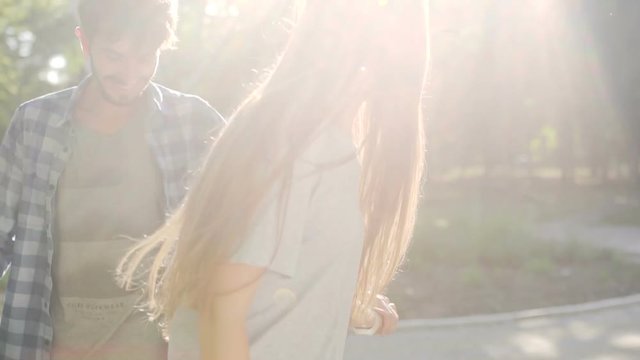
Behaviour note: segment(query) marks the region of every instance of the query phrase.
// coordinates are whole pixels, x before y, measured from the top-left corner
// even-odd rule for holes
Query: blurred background
[[[576,303],[640,293],[640,125],[640,2],[631,0],[430,0],[431,63],[426,100],[428,151],[428,177],[413,246],[404,269],[389,291],[404,318],[445,317],[518,310]],[[225,115],[229,115],[256,82],[286,41],[291,0],[180,0],[179,49],[163,54],[157,81],[171,87],[202,96]],[[73,34],[75,23],[70,0],[0,0],[0,131],[4,131],[16,106],[28,99],[75,84],[86,75],[79,48]]]

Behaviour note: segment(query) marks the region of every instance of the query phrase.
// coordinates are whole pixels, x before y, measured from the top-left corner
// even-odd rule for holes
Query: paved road
[[[347,344],[346,360],[364,359],[369,360],[486,360],[551,359],[574,360],[633,360],[640,359],[640,299],[637,303],[602,310],[581,312],[576,314],[547,316],[523,320],[471,325],[428,327],[400,331],[394,335],[385,338],[367,337],[349,337]]]

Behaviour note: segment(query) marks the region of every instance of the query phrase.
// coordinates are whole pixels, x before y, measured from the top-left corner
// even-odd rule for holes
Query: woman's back
[[[308,0],[300,9],[287,46],[263,82],[239,107],[220,137],[216,140],[182,207],[153,235],[135,245],[119,267],[123,286],[135,287],[139,270],[146,281],[146,305],[154,316],[172,316],[170,352],[171,359],[196,359],[201,354],[209,358],[246,358],[248,337],[253,359],[340,359],[349,321],[366,327],[378,293],[382,293],[402,263],[411,238],[419,196],[424,156],[424,133],[421,118],[421,99],[426,63],[426,38],[423,0],[383,1],[355,0]],[[275,189],[269,195],[273,177],[287,176],[289,169],[294,168],[286,214],[281,218]],[[205,314],[200,318],[182,306],[183,302],[193,304]],[[141,266],[148,256],[155,257],[148,271]],[[355,130],[334,133],[326,129],[336,127]],[[240,249],[230,258],[228,254],[239,245]],[[282,152],[282,139],[290,141]],[[358,146],[359,167],[353,142]]]
[[[274,194],[258,214],[251,233],[230,261],[266,268],[267,272],[262,277],[247,320],[247,326],[252,359],[341,359],[343,352],[362,249],[363,225],[359,202],[360,169],[351,137],[336,130],[323,132],[295,163],[291,190],[283,218],[282,228],[278,228],[279,208]],[[170,324],[169,360],[199,359],[199,346],[197,329],[198,313],[185,307],[179,307]]]

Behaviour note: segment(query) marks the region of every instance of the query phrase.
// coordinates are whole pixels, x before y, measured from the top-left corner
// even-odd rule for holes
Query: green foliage
[[[281,49],[287,36],[283,22],[290,9],[291,0],[265,0],[258,3],[251,1],[237,1],[233,3],[238,6],[238,16],[215,16],[207,14],[206,7],[217,1],[180,1],[180,19],[178,29],[179,44],[177,50],[164,53],[156,80],[179,90],[198,94],[208,100],[223,113],[228,114],[252,88],[264,68],[268,67]],[[2,37],[0,41],[0,133],[5,128],[16,107],[21,103],[35,97],[76,84],[84,76],[83,61],[74,33],[75,21],[71,2],[67,0],[0,0],[0,26]],[[49,62],[54,56],[63,56],[67,65],[60,69],[53,69]],[[219,5],[227,2],[218,1]]]
[[[460,167],[478,167],[482,176],[509,171],[512,175],[523,171],[529,176],[535,176],[535,170],[550,166],[561,167],[562,176],[569,176],[577,165],[590,167],[599,178],[616,177],[615,168],[627,165],[632,175],[640,166],[640,122],[636,120],[639,64],[635,35],[638,31],[638,3],[585,0],[568,3],[558,2],[556,13],[567,15],[541,19],[530,7],[536,1],[510,2],[490,0],[481,6],[474,4],[462,6],[459,0],[434,0],[430,2],[433,28],[431,35],[431,67],[427,101],[430,174],[438,176]],[[253,87],[287,40],[292,0],[229,1],[219,0],[185,0],[180,2],[179,49],[163,54],[157,80],[179,90],[199,94],[227,116]],[[4,127],[18,104],[29,99],[76,83],[82,75],[82,59],[73,32],[72,0],[0,0],[0,131]],[[64,56],[67,65],[62,69],[50,69],[49,60],[56,55]],[[550,23],[543,29],[536,25],[541,21]]]
[[[558,133],[557,129],[551,126],[544,126],[540,131],[540,133],[531,140],[530,143],[529,148],[531,156],[534,161],[540,161],[550,154],[551,154],[558,149]]]
[[[482,269],[476,266],[471,266],[463,269],[461,273],[461,280],[464,284],[473,286],[477,286],[481,285],[486,281],[486,277]]]
[[[0,311],[1,311],[4,301],[4,292],[5,292],[8,280],[8,273],[1,277],[0,278]]]
[[[405,317],[423,318],[513,311],[551,306],[573,304],[632,294],[640,291],[637,280],[640,275],[640,267],[623,254],[611,250],[594,247],[577,237],[569,235],[567,241],[551,241],[539,238],[534,230],[540,223],[565,218],[574,218],[590,209],[604,206],[600,196],[613,197],[609,190],[590,188],[587,193],[577,192],[554,193],[554,202],[541,201],[538,196],[532,196],[541,189],[528,189],[529,196],[525,198],[509,196],[507,190],[475,186],[468,183],[463,186],[427,186],[428,195],[419,215],[413,245],[409,252],[406,268],[391,285],[390,294]],[[576,199],[581,199],[577,206],[560,206],[566,203],[574,203]]]
[[[420,218],[416,232],[414,246],[411,253],[411,260],[426,264],[445,262],[464,266],[470,264],[477,264],[485,266],[519,266],[523,264],[522,260],[538,252],[539,241],[533,241],[527,223],[516,217],[505,214],[493,213],[477,217],[461,208],[457,213],[448,213],[447,228],[438,227],[438,219],[442,222],[442,217],[434,220],[430,211],[426,209]],[[483,211],[492,211],[487,208]]]
[[[434,196],[426,199],[417,221],[413,245],[410,251],[408,266],[413,270],[430,271],[441,266],[465,268],[470,273],[464,276],[473,283],[473,275],[469,275],[479,269],[489,270],[499,268],[544,274],[556,273],[564,266],[593,261],[619,261],[617,253],[606,249],[594,248],[577,239],[551,242],[538,238],[534,231],[539,222],[573,216],[589,208],[602,206],[601,194],[593,190],[588,190],[562,193],[552,202],[539,202],[534,195],[528,198],[511,197],[503,191],[486,189],[478,190],[456,187],[457,191],[441,197]],[[443,193],[451,188],[434,186],[429,190]],[[572,206],[561,209],[564,204],[577,203],[584,206]]]
[[[4,276],[0,277],[0,293],[2,293],[6,288],[8,280],[8,271]]]
[[[165,54],[162,59],[159,77],[160,81],[176,89],[197,94],[205,98],[224,115],[228,115],[255,86],[267,68],[271,66],[277,54],[281,52],[288,37],[287,20],[290,16],[292,0],[263,0],[259,1],[241,0],[230,3],[222,0],[194,1],[181,3],[178,34],[180,41],[177,50]],[[208,6],[217,6],[222,14],[228,12],[229,3],[234,5],[237,16],[215,15],[206,10]]]
[[[625,208],[621,210],[615,212],[605,217],[602,221],[603,223],[608,225],[625,226],[640,226],[640,206],[634,206],[636,207]]]
[[[0,0],[0,27],[2,31],[0,45],[0,130],[4,129],[15,109],[20,103],[32,98],[64,87],[76,80],[81,71],[81,58],[73,34],[75,23],[68,1],[58,0],[34,0],[30,1]],[[50,58],[61,54],[66,59],[66,66],[61,69],[52,69],[49,65]],[[57,81],[47,81],[47,72],[56,72],[48,78]]]
[[[543,275],[551,275],[555,271],[556,267],[554,263],[549,258],[543,257],[538,257],[534,258],[526,259],[524,265],[524,269],[529,272],[536,273]]]

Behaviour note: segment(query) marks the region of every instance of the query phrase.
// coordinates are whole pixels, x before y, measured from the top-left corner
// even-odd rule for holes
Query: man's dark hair
[[[157,49],[172,48],[176,41],[175,31],[177,22],[176,5],[176,0],[78,0],[77,13],[81,29],[90,41],[97,34],[105,35],[115,40],[125,37],[130,37],[140,44],[146,46],[153,46]]]

